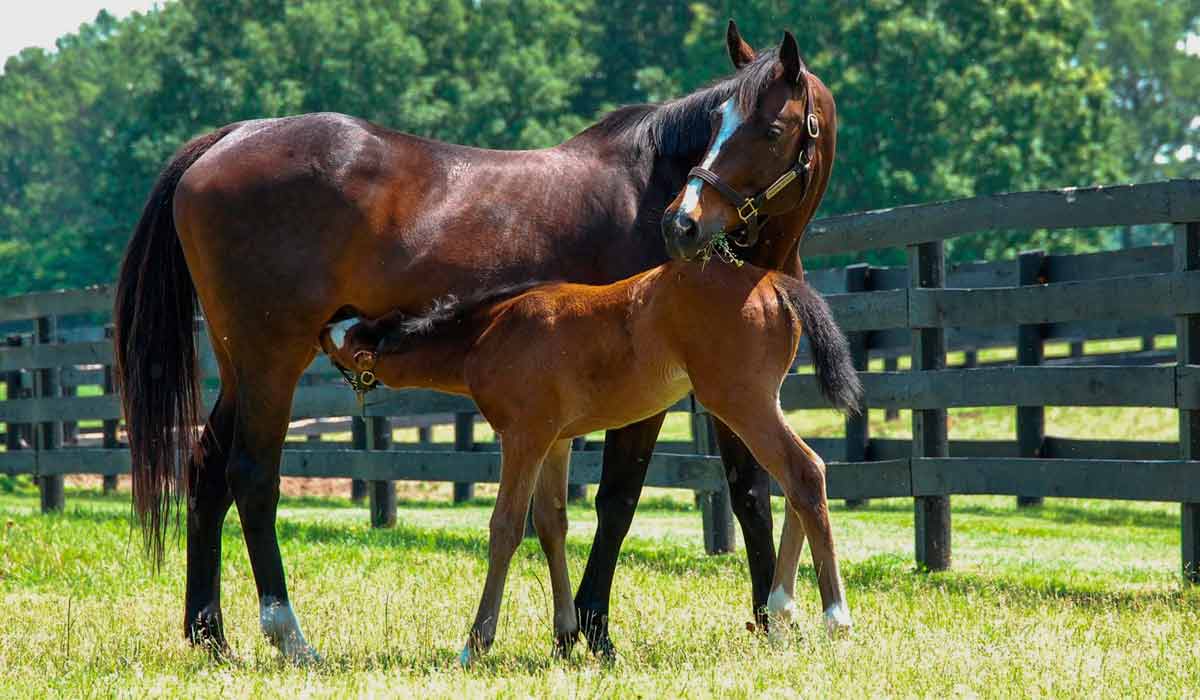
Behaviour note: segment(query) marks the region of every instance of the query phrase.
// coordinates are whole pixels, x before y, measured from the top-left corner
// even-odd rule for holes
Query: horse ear
[[[735,68],[740,69],[754,60],[755,53],[752,47],[744,41],[734,21],[730,19],[727,29],[727,45],[730,58]]]
[[[783,40],[779,50],[779,56],[783,69],[783,77],[794,85],[799,83],[806,69],[804,62],[800,57],[798,45],[795,37],[791,32],[785,30]]]

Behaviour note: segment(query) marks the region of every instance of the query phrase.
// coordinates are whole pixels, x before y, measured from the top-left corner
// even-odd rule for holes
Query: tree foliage
[[[785,27],[798,33],[808,65],[828,83],[839,104],[839,157],[823,214],[1011,190],[1198,174],[1196,114],[1200,114],[1200,58],[1183,50],[1188,36],[1200,30],[1200,9],[1193,0],[1014,0],[1003,2],[952,0],[775,0],[668,2],[649,0],[184,0],[118,21],[105,13],[59,41],[55,51],[28,49],[8,60],[0,77],[0,294],[109,281],[150,186],[166,158],[189,137],[231,121],[320,110],[341,111],[432,138],[497,148],[534,148],[558,143],[618,104],[670,98],[729,73],[723,40],[725,19],[734,14],[746,35],[760,46],[774,45]],[[955,257],[1005,254],[1032,244],[1062,249],[1097,246],[1096,233],[1006,234],[1002,232],[956,242]]]

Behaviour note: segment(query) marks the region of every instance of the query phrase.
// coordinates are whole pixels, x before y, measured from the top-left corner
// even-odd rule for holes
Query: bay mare
[[[834,157],[836,120],[832,95],[805,69],[790,33],[779,46],[756,55],[730,23],[726,44],[737,71],[732,77],[673,102],[622,108],[560,146],[538,151],[492,151],[430,141],[335,113],[233,123],[187,143],[157,180],[124,257],[117,285],[115,357],[130,445],[135,508],[150,552],[161,561],[165,528],[186,501],[185,637],[220,654],[228,652],[220,601],[221,527],[229,507],[236,502],[259,598],[261,630],[293,662],[314,659],[289,598],[275,529],[280,459],[295,386],[315,354],[312,339],[346,305],[374,317],[398,308],[418,313],[436,298],[541,278],[608,284],[676,257],[691,257],[732,224],[729,208],[696,180],[680,198],[690,170],[702,161],[735,188],[759,189],[800,158],[810,140],[795,115],[809,102],[821,129],[807,178],[786,187],[745,258],[756,265],[801,274],[797,244],[825,189]],[[609,654],[608,602],[618,550],[631,522],[663,413],[606,435],[603,475],[596,498],[599,527],[574,603],[593,651]],[[756,613],[766,604],[775,567],[767,475],[732,431],[717,423],[716,430],[747,547]],[[222,382],[218,398],[198,438],[192,427],[200,424],[193,317],[202,308]],[[731,138],[715,139],[724,118],[741,125]],[[740,152],[755,159],[735,168]]]
[[[779,405],[779,389],[792,364],[802,332],[809,336],[819,387],[837,408],[857,411],[862,391],[846,342],[823,299],[802,280],[744,264],[671,262],[610,285],[546,284],[516,293],[485,294],[480,300],[435,304],[429,315],[413,318],[397,312],[378,320],[347,319],[324,331],[317,342],[338,366],[395,387],[417,386],[470,396],[501,439],[503,461],[496,504],[490,523],[489,568],[479,608],[460,659],[465,665],[490,648],[495,638],[502,594],[511,558],[523,536],[526,513],[536,489],[534,524],[551,570],[556,648],[566,654],[578,633],[565,556],[567,475],[571,437],[629,424],[665,410],[690,392],[740,437],[781,487],[788,503],[787,535],[781,549],[796,556],[807,532],[826,625],[831,634],[849,631],[850,621],[828,516],[824,462],[789,427]],[[772,588],[792,591],[795,570],[777,568]]]

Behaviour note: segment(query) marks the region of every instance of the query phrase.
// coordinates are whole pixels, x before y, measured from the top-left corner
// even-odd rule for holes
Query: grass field
[[[622,555],[614,589],[612,630],[621,656],[615,665],[601,664],[580,648],[566,661],[552,659],[548,573],[535,541],[526,541],[515,559],[495,650],[466,672],[456,664],[483,582],[489,500],[455,508],[439,499],[445,487],[401,490],[426,497],[402,501],[396,530],[370,531],[365,511],[340,499],[284,499],[279,526],[293,600],[306,633],[325,658],[316,668],[285,666],[257,632],[257,603],[237,520],[232,513],[225,528],[224,603],[229,638],[240,660],[218,664],[181,640],[183,556],[177,543],[160,573],[149,571],[129,523],[127,494],[106,497],[83,489],[68,489],[66,514],[49,517],[37,514],[37,496],[26,480],[0,481],[0,697],[181,695],[206,697],[343,696],[803,696],[1146,696],[1193,697],[1200,694],[1200,590],[1185,587],[1178,578],[1179,516],[1176,505],[1050,499],[1044,508],[1016,511],[1012,497],[954,497],[954,570],[920,574],[913,567],[911,500],[877,500],[864,510],[834,508],[833,519],[856,628],[850,639],[830,642],[822,634],[811,567],[802,569],[797,598],[808,617],[782,646],[748,633],[749,586],[744,554],[704,556],[699,518],[686,492],[648,491]],[[1136,440],[1177,440],[1175,411],[1134,408],[1047,408],[1048,435]],[[1012,439],[1014,408],[970,408],[949,411],[953,439]],[[570,551],[572,580],[578,583],[596,521],[590,503],[571,507]],[[789,414],[802,435],[840,436],[843,420],[827,410]],[[881,410],[870,412],[873,437],[909,437],[909,415],[887,422]],[[687,440],[688,416],[673,413],[664,427],[663,440]],[[490,429],[479,424],[475,439],[491,440]],[[438,428],[434,440],[450,441],[450,428]],[[412,429],[395,433],[398,440],[416,440]]]
[[[495,649],[479,666],[464,672],[455,663],[482,586],[489,503],[457,507],[428,502],[402,502],[395,531],[370,531],[363,510],[335,500],[291,500],[282,504],[280,529],[293,597],[306,634],[324,655],[324,664],[308,670],[287,667],[258,635],[254,589],[235,516],[225,528],[224,603],[229,635],[241,661],[222,665],[187,647],[180,634],[183,567],[181,550],[172,551],[162,572],[154,575],[140,558],[125,499],[74,491],[62,516],[37,515],[35,493],[0,495],[0,694],[6,697],[123,695],[250,696],[432,695],[561,696],[946,696],[1195,696],[1200,689],[1200,593],[1183,588],[1177,575],[1178,511],[1176,506],[1055,500],[1042,509],[1017,513],[1010,498],[955,498],[955,569],[941,574],[916,573],[911,563],[912,522],[910,501],[876,501],[866,511],[833,511],[856,628],[851,639],[830,643],[821,632],[812,569],[802,569],[798,597],[809,617],[786,644],[777,647],[747,632],[749,586],[743,554],[705,557],[700,546],[699,515],[679,498],[658,495],[640,509],[617,574],[612,626],[622,657],[609,667],[578,649],[568,662],[551,658],[548,577],[535,541],[526,541],[515,560]],[[578,581],[594,523],[590,505],[571,508],[571,570]]]

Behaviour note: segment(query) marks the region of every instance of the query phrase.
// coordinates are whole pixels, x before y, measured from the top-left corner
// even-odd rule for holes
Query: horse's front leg
[[[567,488],[571,446],[571,440],[558,440],[544,459],[532,501],[533,522],[542,548],[547,558],[550,571],[554,609],[553,621],[556,653],[563,658],[567,657],[578,638],[579,624],[571,593],[566,553],[567,511]]]
[[[502,457],[501,475],[496,504],[490,522],[489,557],[487,576],[479,607],[466,644],[460,654],[460,662],[465,668],[492,646],[495,638],[503,591],[512,556],[523,539],[525,522],[540,467],[556,436],[542,436],[510,430],[501,435]]]
[[[769,623],[768,616],[769,597],[772,593],[772,584],[776,571],[776,556],[773,538],[773,526],[770,497],[771,480],[769,474],[760,467],[747,447],[732,430],[714,417],[710,417],[727,476],[732,509],[740,524],[745,544],[752,586],[753,609],[758,629],[765,629]]]
[[[779,551],[779,555],[767,605],[770,622],[769,634],[773,640],[783,639],[785,628],[798,620],[798,610],[794,599],[796,576],[805,538],[804,526],[792,508],[787,507]]]
[[[596,495],[597,528],[585,570],[575,597],[578,618],[592,653],[611,658],[615,652],[608,631],[609,602],[615,567],[622,543],[628,531],[641,494],[651,456],[666,412],[620,429],[606,431],[601,479]]]

